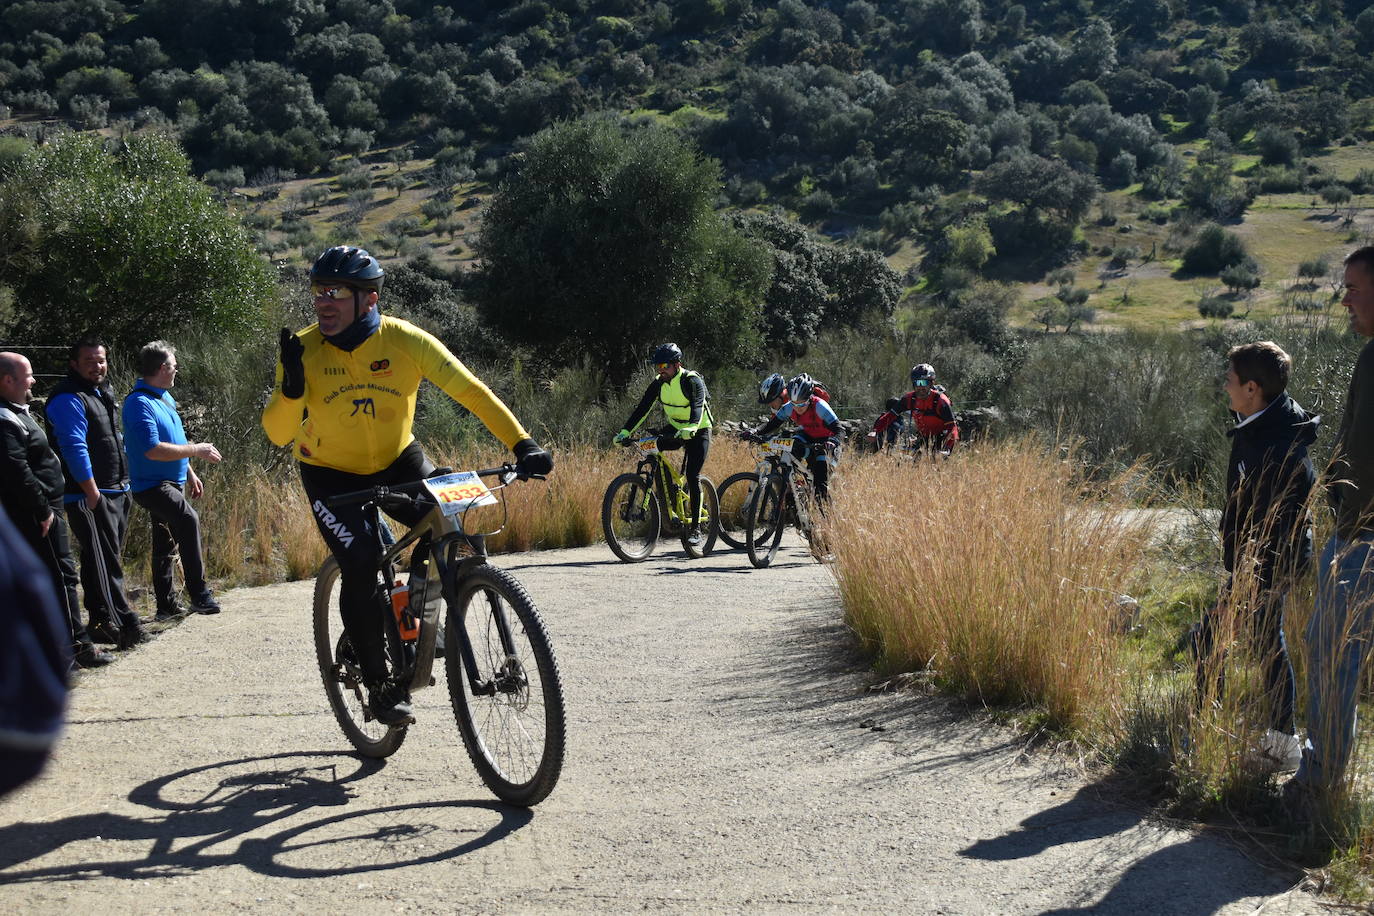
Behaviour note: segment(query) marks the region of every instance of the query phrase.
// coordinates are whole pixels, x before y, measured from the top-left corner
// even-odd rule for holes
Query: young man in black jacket
[[[1302,747],[1295,733],[1295,681],[1283,630],[1283,605],[1293,580],[1307,570],[1312,560],[1312,521],[1307,503],[1316,477],[1307,449],[1316,439],[1320,418],[1310,415],[1285,392],[1291,368],[1290,356],[1271,340],[1236,346],[1229,351],[1224,390],[1238,422],[1227,434],[1232,439],[1227,469],[1227,496],[1220,524],[1224,566],[1228,574],[1218,609],[1228,601],[1249,611],[1248,625],[1261,666],[1268,700],[1267,730],[1259,749],[1274,767],[1296,768]],[[1198,690],[1204,696],[1210,686],[1219,692],[1221,660],[1215,652],[1216,609],[1204,616],[1199,642]]]

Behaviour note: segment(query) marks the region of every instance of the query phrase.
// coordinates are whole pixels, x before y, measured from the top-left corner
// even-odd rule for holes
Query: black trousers
[[[793,457],[797,460],[805,460],[812,477],[817,499],[822,502],[828,501],[828,481],[830,464],[825,458],[824,446],[829,439],[813,439],[798,434],[794,439],[791,450]]]
[[[133,493],[133,500],[150,513],[152,528],[152,579],[158,610],[169,610],[175,606],[177,593],[174,577],[174,563],[179,552],[187,590],[193,602],[207,596],[209,591],[205,576],[198,514],[185,495],[181,485],[173,481],[163,481],[159,485]]]
[[[39,529],[25,524],[18,526],[24,538],[37,554],[51,578],[52,584],[70,631],[73,650],[91,645],[92,641],[83,624],[77,589],[78,577],[76,564],[71,554],[69,534],[61,500],[51,503],[53,520],[46,535],[40,534]]]
[[[1283,610],[1288,592],[1287,588],[1271,586],[1260,590],[1256,598],[1256,605],[1242,624],[1249,632],[1242,631],[1241,637],[1249,639],[1260,664],[1267,703],[1267,726],[1285,734],[1294,734],[1296,694],[1295,677],[1283,629]],[[1214,654],[1218,622],[1212,609],[1203,614],[1196,647],[1197,653],[1196,684],[1199,700],[1206,695],[1209,686],[1219,698],[1225,690],[1225,649],[1218,656]]]
[[[699,483],[700,473],[708,456],[711,438],[710,428],[698,430],[692,438],[685,440],[677,438],[675,429],[669,428],[660,432],[657,442],[660,451],[685,450],[685,461],[683,470],[690,499],[690,512],[693,519],[700,518],[700,488]]]
[[[358,504],[333,508],[325,503],[329,497],[378,485],[397,485],[418,480],[435,470],[417,443],[412,443],[389,467],[372,474],[362,475],[300,463],[299,468],[303,485],[323,539],[340,566],[340,611],[345,631],[356,653],[365,680],[370,687],[380,684],[388,674],[385,661],[383,624],[390,607],[378,593],[379,546],[376,516]],[[389,515],[412,527],[425,516],[428,506],[408,511],[388,511]]]
[[[125,594],[122,555],[127,533],[128,516],[132,501],[129,493],[105,494],[93,510],[83,498],[65,505],[71,529],[80,547],[80,575],[85,607],[92,625],[98,622],[114,623],[121,627],[137,627],[141,625]]]

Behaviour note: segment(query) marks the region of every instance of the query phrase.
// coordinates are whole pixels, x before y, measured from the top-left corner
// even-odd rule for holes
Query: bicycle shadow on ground
[[[438,801],[349,809],[356,794],[349,784],[382,771],[384,764],[331,751],[290,753],[232,760],[187,769],[143,783],[129,794],[128,801],[145,809],[141,816],[101,812],[36,823],[21,822],[0,827],[0,885],[113,877],[135,879],[193,873],[222,866],[242,866],[269,877],[310,878],[376,871],[455,859],[504,839],[532,821],[532,811],[489,801]],[[21,867],[75,844],[88,844],[99,841],[98,853],[115,852],[108,860],[86,855],[79,862]],[[134,844],[146,853],[131,858],[120,844]],[[321,808],[345,809],[327,817],[309,817]],[[282,828],[269,836],[255,836],[275,824]]]
[[[1174,843],[1137,858],[1102,895],[1102,884],[1094,884],[1090,870],[1083,874],[1082,906],[1047,910],[1039,916],[1067,916],[1074,913],[1133,914],[1144,912],[1190,916],[1208,915],[1246,897],[1279,895],[1290,889],[1301,877],[1301,871],[1290,869],[1252,872],[1253,879],[1237,877],[1235,870],[1216,866],[1217,842],[1228,843],[1228,838],[1204,831],[1181,843]],[[1081,787],[1071,798],[1022,820],[1016,829],[999,837],[979,841],[960,851],[959,856],[986,861],[1007,861],[1035,857],[1050,848],[1109,837],[1135,828],[1147,819],[1147,814],[1112,804],[1101,797],[1107,791],[1101,782]]]

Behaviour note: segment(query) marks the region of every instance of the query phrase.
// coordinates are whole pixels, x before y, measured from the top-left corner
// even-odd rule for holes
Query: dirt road
[[[842,911],[962,914],[1317,912],[1311,897],[1287,890],[1299,876],[1267,870],[1224,841],[1158,825],[1101,799],[1081,778],[1040,757],[1026,758],[1014,735],[957,718],[936,698],[865,692],[868,676],[840,623],[832,581],[795,546],[786,546],[775,568],[755,572],[738,552],[689,563],[672,551],[635,566],[616,563],[604,547],[497,558],[526,584],[548,620],[567,685],[569,747],[562,781],[549,799],[531,812],[495,804],[467,762],[441,685],[416,696],[418,721],[400,752],[382,765],[352,757],[326,706],[309,640],[310,582],[239,590],[224,595],[222,616],[193,617],[111,667],[82,676],[58,757],[42,780],[0,803],[0,910],[15,913],[353,912]]]

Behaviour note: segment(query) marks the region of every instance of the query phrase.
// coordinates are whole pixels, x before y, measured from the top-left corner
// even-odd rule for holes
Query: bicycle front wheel
[[[345,736],[361,755],[371,758],[387,758],[400,747],[407,734],[406,726],[389,726],[374,719],[369,712],[361,668],[343,627],[339,607],[340,573],[336,559],[330,557],[322,565],[316,579],[313,607],[313,627],[317,661],[330,707]],[[388,652],[392,651],[394,640],[387,638]]]
[[[718,489],[718,527],[721,540],[734,548],[745,548],[745,532],[748,522],[748,514],[758,481],[758,472],[739,472],[728,476]]]
[[[546,798],[558,781],[564,757],[565,721],[563,694],[557,663],[542,618],[521,584],[506,571],[483,565],[459,582],[455,605],[450,607],[445,637],[445,665],[450,697],[465,748],[483,781],[503,802],[529,807]],[[462,641],[470,647],[471,655],[464,651]]]
[[[746,530],[746,546],[751,564],[757,568],[764,568],[771,564],[778,551],[785,523],[784,509],[786,500],[787,483],[781,476],[770,475],[765,480],[750,508],[749,521]]]
[[[700,538],[697,544],[691,544],[691,525],[684,525],[681,531],[681,540],[684,550],[689,557],[699,559],[709,554],[714,545],[717,535],[719,510],[717,490],[708,476],[700,475],[698,479],[700,495],[698,517],[698,523]],[[690,514],[690,502],[684,499],[684,507]]]
[[[601,514],[604,535],[608,545],[618,558],[626,562],[636,562],[647,558],[654,550],[660,531],[660,509],[656,498],[641,476],[635,473],[626,473],[614,478],[604,496]]]

